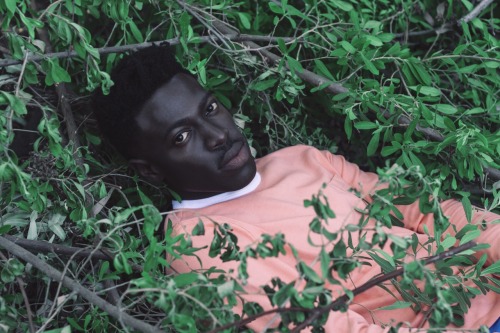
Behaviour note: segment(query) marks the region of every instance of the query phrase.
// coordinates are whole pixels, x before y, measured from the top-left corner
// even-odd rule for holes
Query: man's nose
[[[226,144],[228,137],[228,129],[226,128],[211,124],[206,124],[204,129],[206,136],[205,141],[207,146],[210,150],[214,150]]]

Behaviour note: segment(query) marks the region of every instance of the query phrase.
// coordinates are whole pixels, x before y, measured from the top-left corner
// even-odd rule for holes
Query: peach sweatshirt
[[[214,226],[212,221],[229,224],[238,238],[238,243],[242,249],[258,241],[261,235],[283,233],[287,242],[294,245],[301,259],[322,275],[317,259],[319,248],[309,245],[308,235],[319,243],[321,239],[317,235],[308,233],[308,226],[315,214],[313,208],[304,208],[303,201],[318,193],[323,183],[328,185],[323,191],[337,217],[329,222],[329,227],[333,232],[346,224],[358,224],[360,215],[354,208],[363,206],[361,199],[348,190],[353,188],[365,194],[371,191],[378,180],[377,174],[363,172],[354,164],[348,162],[342,157],[307,146],[294,146],[276,152],[257,160],[257,167],[262,179],[257,188],[250,193],[238,198],[199,209],[185,209],[172,212],[166,217],[173,221],[175,233],[190,233],[201,217],[205,226],[205,236],[192,236],[193,246],[198,247],[210,245],[213,235]],[[328,320],[324,327],[326,332],[345,333],[368,333],[388,332],[390,322],[406,322],[408,327],[419,327],[426,321],[424,313],[416,313],[409,308],[394,310],[375,310],[394,303],[396,299],[383,289],[375,287],[355,297],[347,312],[331,312]],[[266,310],[272,307],[259,287],[266,284],[275,276],[287,283],[299,278],[295,267],[297,263],[291,252],[287,251],[286,255],[262,260],[249,259],[248,266],[249,279],[245,289],[245,300],[259,302]],[[490,292],[472,299],[472,307],[466,315],[464,328],[474,329],[482,325],[491,326],[500,315],[500,295]],[[432,216],[424,216],[420,212],[417,204],[398,207],[404,215],[404,227],[393,227],[390,232],[401,237],[417,235],[422,243],[429,237],[422,232],[425,224],[432,233]],[[194,269],[207,269],[213,266],[223,269],[237,271],[238,262],[222,262],[217,258],[210,258],[207,250],[198,252],[203,268],[193,256],[172,262],[173,268],[183,273]],[[500,237],[500,225],[489,225],[487,230],[476,241],[493,245],[487,251],[490,263],[500,259],[500,247],[495,245]],[[351,289],[364,283],[381,272],[379,267],[374,262],[372,266],[364,265],[354,271],[344,285]],[[467,223],[462,205],[453,199],[441,203],[444,212],[459,229]],[[248,327],[257,332],[276,325],[277,317],[272,315],[250,323]],[[498,215],[477,210],[471,223],[480,223],[483,219],[489,222],[499,219]],[[334,297],[344,294],[339,286],[328,285]],[[426,250],[421,250],[418,256],[427,256]],[[398,332],[410,332],[409,328],[401,328]],[[391,252],[387,245],[384,250]],[[391,284],[388,289],[394,290]],[[371,239],[370,233],[366,239]]]

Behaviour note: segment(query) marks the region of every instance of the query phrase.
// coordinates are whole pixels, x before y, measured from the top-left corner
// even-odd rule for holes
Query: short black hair
[[[92,97],[92,107],[98,121],[101,132],[120,153],[127,159],[134,157],[131,151],[137,130],[137,124],[134,118],[144,105],[157,89],[171,80],[176,74],[181,73],[192,75],[178,63],[170,46],[161,44],[161,46],[151,46],[125,56],[111,72],[111,78],[114,83],[108,95],[104,95],[99,88]]]

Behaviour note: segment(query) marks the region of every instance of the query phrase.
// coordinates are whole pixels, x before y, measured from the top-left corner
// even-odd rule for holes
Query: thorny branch
[[[163,333],[163,331],[152,326],[125,313],[119,308],[111,304],[91,291],[85,288],[80,284],[72,279],[64,275],[56,269],[43,261],[33,254],[5,238],[0,236],[0,246],[17,257],[29,263],[53,280],[61,282],[63,286],[72,290],[91,303],[106,312],[111,316],[125,325],[135,329],[141,332],[152,333]]]
[[[350,301],[349,296],[345,294],[329,304],[329,305],[312,309],[292,307],[280,308],[276,308],[253,315],[235,322],[224,325],[210,331],[207,333],[218,333],[230,328],[243,326],[261,317],[271,314],[291,311],[310,312],[314,313],[301,324],[294,328],[291,332],[296,333],[313,323],[317,318],[341,305],[346,304]],[[362,285],[352,290],[353,297],[354,296],[358,295],[374,287],[404,274],[404,266],[391,272],[373,278]],[[475,242],[471,241],[457,247],[453,247],[446,251],[434,256],[429,257],[423,260],[423,265],[428,265],[453,256],[472,248],[477,245]]]

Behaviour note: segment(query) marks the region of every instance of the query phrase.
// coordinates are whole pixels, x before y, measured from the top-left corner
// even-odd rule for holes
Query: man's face
[[[162,180],[185,199],[196,199],[242,188],[252,180],[256,172],[256,167],[245,139],[233,121],[231,114],[206,91],[191,76],[184,74],[177,74],[166,84],[160,87],[147,102],[136,117],[139,129],[136,151],[141,159],[130,159],[131,164],[143,175],[152,179]]]

